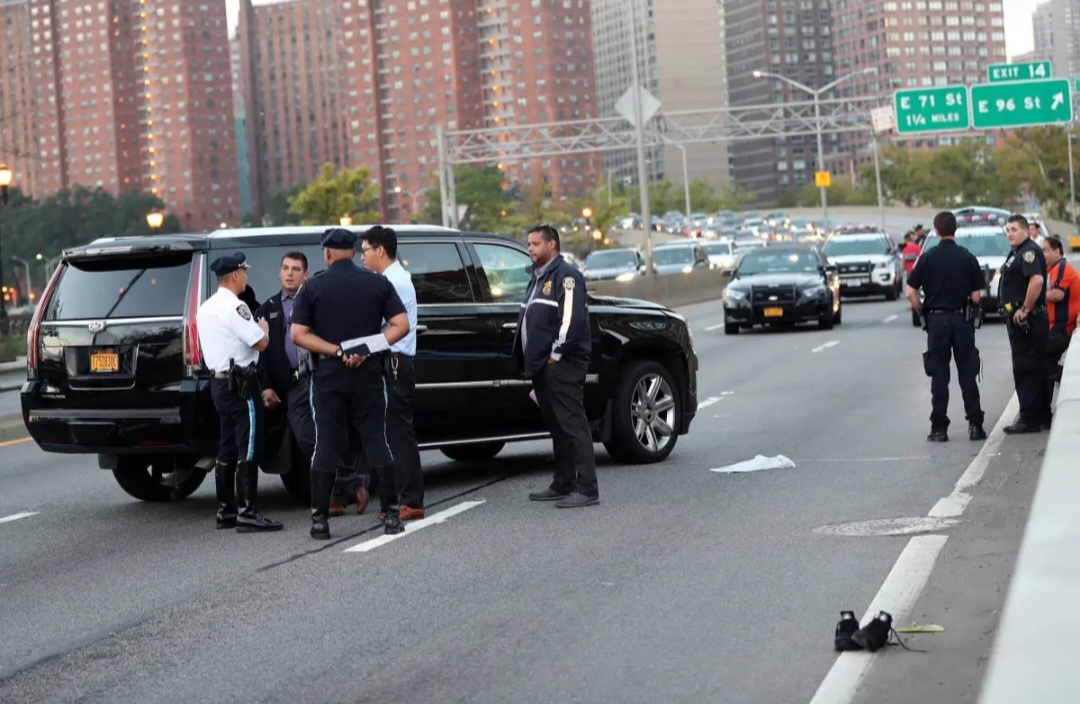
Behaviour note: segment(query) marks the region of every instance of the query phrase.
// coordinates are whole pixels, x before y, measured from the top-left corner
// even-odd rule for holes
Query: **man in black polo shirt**
[[[931,442],[947,442],[950,356],[955,358],[971,440],[986,440],[977,378],[980,367],[979,353],[975,343],[974,325],[965,313],[969,306],[978,306],[986,283],[982,269],[975,256],[954,241],[957,224],[954,213],[946,211],[935,216],[934,227],[939,237],[939,244],[921,255],[908,278],[907,297],[914,309],[922,315],[928,335],[928,349],[924,356],[925,371],[931,378],[931,431],[927,438]],[[920,302],[918,292],[921,287],[924,293],[924,301]]]

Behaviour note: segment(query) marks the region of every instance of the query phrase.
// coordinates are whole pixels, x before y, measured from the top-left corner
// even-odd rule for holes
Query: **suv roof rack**
[[[325,225],[323,226],[285,226],[246,228],[229,228],[216,230],[206,235],[209,239],[237,238],[261,236],[279,234],[321,234],[334,225]],[[451,233],[462,232],[458,229],[432,225],[402,224],[388,225],[399,233],[418,232],[430,232],[434,231]],[[362,225],[352,225],[345,228],[359,235],[366,231],[369,227],[373,227],[376,223]]]

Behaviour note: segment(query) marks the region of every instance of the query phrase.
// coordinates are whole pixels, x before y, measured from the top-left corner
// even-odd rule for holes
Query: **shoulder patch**
[[[1033,263],[1035,259],[1035,252],[1029,249],[1022,254],[1022,257],[1025,262],[1029,264]]]
[[[549,280],[544,283],[542,289],[542,295],[550,295],[552,291],[552,282]]]
[[[236,309],[238,314],[244,319],[250,321],[252,317],[247,305],[242,303]]]
[[[573,290],[575,287],[575,279],[571,276],[566,276],[563,280],[563,286],[565,290]]]

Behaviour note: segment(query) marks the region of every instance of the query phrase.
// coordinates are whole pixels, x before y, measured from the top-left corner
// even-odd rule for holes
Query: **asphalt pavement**
[[[372,514],[332,519],[333,541],[319,544],[308,537],[308,511],[291,504],[275,477],[262,477],[262,509],[287,525],[281,533],[254,536],[214,530],[212,480],[187,501],[156,506],[129,499],[92,457],[45,455],[28,441],[0,446],[0,701],[187,702],[230,691],[259,702],[683,702],[780,703],[809,701],[838,658],[832,650],[833,628],[841,608],[863,613],[892,570],[906,539],[830,530],[837,523],[926,516],[974,462],[982,444],[969,442],[954,380],[951,443],[928,445],[929,385],[920,365],[925,335],[913,327],[904,302],[848,302],[835,330],[756,331],[725,337],[718,302],[686,307],[700,361],[698,418],[667,461],[657,465],[616,466],[597,445],[602,504],[570,513],[527,501],[527,493],[549,482],[550,443],[511,445],[492,462],[467,466],[424,452],[429,516],[449,516],[384,543]],[[1006,554],[1023,523],[1021,505],[1044,435],[1003,441],[986,476],[1013,492],[1007,521],[976,511],[953,530],[998,530],[997,551]],[[1005,332],[990,322],[978,335],[985,367],[981,387],[989,431],[1013,397]],[[892,686],[902,660],[891,648],[862,683],[859,695],[876,702],[963,701],[914,697],[912,689]],[[936,607],[976,572],[963,570],[963,556],[947,575],[932,577],[920,606],[936,624],[949,617]],[[758,455],[790,457],[796,467],[735,475],[708,471]],[[993,630],[993,609],[965,613],[966,626]],[[944,642],[920,636],[922,650]],[[979,673],[953,672],[952,677],[975,679]],[[916,683],[933,696],[937,683]]]

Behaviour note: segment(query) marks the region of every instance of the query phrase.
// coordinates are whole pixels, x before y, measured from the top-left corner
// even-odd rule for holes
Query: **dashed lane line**
[[[723,323],[715,325],[714,325],[704,328],[705,331],[712,331],[720,329],[724,327]]]
[[[881,321],[884,325],[885,324],[889,323],[895,320],[899,317],[896,313],[892,315],[888,316]]]
[[[0,517],[0,524],[5,523],[11,522],[30,517],[38,515],[38,512],[21,512],[8,516],[4,517]]]
[[[427,527],[444,522],[450,518],[485,503],[485,500],[463,502],[420,520],[406,524],[405,531],[392,535],[383,535],[348,548],[343,552],[354,552],[365,553],[394,541],[412,534]]]
[[[700,401],[697,407],[697,410],[700,411],[720,401],[722,397],[709,397],[701,401]]]
[[[838,345],[840,341],[834,340],[825,343],[811,350],[812,353],[817,353]]]

